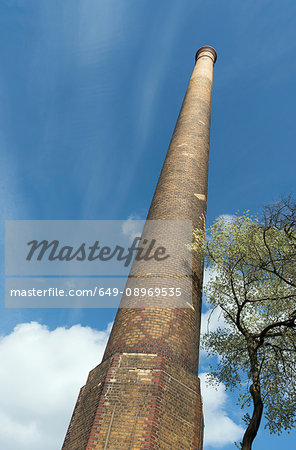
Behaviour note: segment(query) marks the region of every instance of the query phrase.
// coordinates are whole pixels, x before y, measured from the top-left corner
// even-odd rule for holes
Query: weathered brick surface
[[[188,291],[188,280],[179,266],[174,267],[174,276],[161,281],[164,287],[183,285],[185,296],[191,295],[192,307],[184,308],[150,308],[137,307],[137,298],[129,299],[124,298],[115,320],[102,363],[91,372],[87,383],[80,393],[64,443],[63,450],[118,449],[168,449],[201,450],[203,440],[203,421],[199,382],[197,374],[201,311],[201,297],[203,262],[194,260],[189,275],[192,285],[192,293]],[[213,67],[215,60],[215,50],[205,46],[197,54],[197,60],[148,214],[148,220],[191,220],[194,227],[205,228],[211,99]],[[152,277],[141,280],[146,286],[155,286],[157,278],[151,266]],[[140,277],[131,277],[126,284],[131,287],[140,282]],[[125,308],[127,302],[131,302],[131,307]],[[140,268],[135,273],[142,273]]]
[[[172,364],[165,358],[157,355],[134,353],[136,354],[117,354],[94,369],[90,374],[87,384],[81,391],[73,416],[72,423],[62,450],[103,449],[188,449],[199,449],[196,438],[202,431],[202,410],[199,387],[199,379],[196,375]],[[86,427],[88,438],[86,442]],[[104,380],[102,385],[102,375]]]
[[[87,444],[96,413],[97,413],[102,390],[104,385],[105,378],[109,368],[110,360],[106,360],[90,372],[85,386],[80,391],[66,436],[62,449],[75,450],[85,449]]]

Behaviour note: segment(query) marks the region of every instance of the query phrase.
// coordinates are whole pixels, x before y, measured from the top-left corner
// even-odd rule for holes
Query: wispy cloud
[[[183,9],[183,4],[174,1],[166,12],[165,16],[160,13],[155,15],[154,22],[146,31],[148,35],[154,33],[154,39],[147,39],[143,42],[144,46],[139,55],[139,62],[135,68],[134,78],[135,82],[130,98],[130,113],[133,120],[133,132],[130,138],[130,145],[138,150],[132,154],[128,162],[128,169],[129,177],[125,176],[118,180],[119,187],[114,208],[114,210],[127,194],[130,189],[134,179],[134,175],[139,166],[139,164],[148,141],[153,135],[153,125],[157,111],[158,101],[158,95],[166,80],[174,53],[175,43],[178,38],[178,34],[177,30],[180,25],[179,19]],[[146,64],[147,56],[153,52],[153,64]],[[155,48],[155,38],[157,41],[157,52]],[[179,112],[176,111],[176,118]],[[169,139],[166,145],[169,146]]]
[[[12,148],[9,148],[9,144],[2,132],[0,135],[0,151],[1,155],[0,162],[0,220],[23,218],[27,210],[27,203],[19,184],[19,174],[17,161],[14,160]]]

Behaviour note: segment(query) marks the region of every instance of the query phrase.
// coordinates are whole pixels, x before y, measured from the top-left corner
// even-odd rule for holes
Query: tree
[[[260,221],[246,213],[240,216],[236,215],[229,219],[221,217],[211,227],[205,241],[204,251],[206,267],[210,268],[212,275],[206,287],[206,295],[213,308],[220,308],[226,326],[205,333],[202,344],[210,356],[219,355],[217,366],[211,370],[210,383],[221,382],[230,390],[238,388],[240,392],[239,399],[242,408],[252,407],[251,417],[247,411],[243,418],[247,426],[240,447],[244,450],[251,449],[260,425],[263,413],[270,432],[280,434],[282,430],[290,430],[296,423],[296,238],[296,205],[289,199],[265,208]],[[204,238],[195,230],[194,251],[199,252]]]

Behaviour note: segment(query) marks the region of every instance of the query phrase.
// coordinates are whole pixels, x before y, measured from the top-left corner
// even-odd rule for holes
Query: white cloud
[[[203,402],[203,407],[205,423],[205,437],[204,444],[205,448],[216,447],[223,447],[223,446],[240,440],[243,434],[243,428],[231,420],[227,415],[225,408],[227,400],[227,396],[225,390],[225,386],[221,383],[215,387],[207,384],[206,381],[206,373],[202,373],[199,375],[201,382],[201,387]]]
[[[10,335],[0,338],[0,357],[1,361],[0,372],[0,448],[7,450],[49,450],[60,448],[75,404],[80,387],[84,385],[89,371],[100,363],[109,333],[110,327],[105,331],[97,331],[88,327],[76,325],[68,329],[61,327],[51,331],[46,327],[35,322],[19,324]]]
[[[219,216],[218,219],[222,219],[224,220],[226,225],[230,223],[232,220],[233,222],[234,216],[235,215],[227,214],[223,214]]]
[[[224,318],[223,313],[220,307],[216,307],[214,310],[210,309],[204,313],[202,313],[201,322],[201,335],[202,335],[209,331],[214,331],[219,327],[224,329],[227,325]]]
[[[77,397],[80,387],[84,385],[89,371],[100,362],[110,330],[110,325],[106,331],[99,331],[79,325],[75,325],[68,329],[61,327],[51,331],[45,326],[35,322],[19,324],[10,335],[0,338],[0,414],[0,448],[7,450],[41,450],[51,450],[61,447]],[[205,433],[205,441],[207,446],[222,446],[240,438],[243,430],[231,420],[223,409],[227,399],[223,385],[219,385],[217,391],[212,387],[205,387],[205,374],[201,374],[202,390],[206,428]]]
[[[213,331],[211,332],[216,331],[218,327],[222,328],[223,329],[227,327],[228,325],[225,321],[223,314],[223,313],[220,307],[216,307],[214,310],[210,309],[209,309],[204,313],[202,313],[201,318],[201,338],[206,332]],[[200,348],[200,357],[203,358],[201,362],[206,363],[208,355],[207,351],[202,348],[202,345]]]
[[[213,310],[205,295],[204,294],[203,299],[204,305],[208,308],[206,312],[202,313],[201,320],[201,335],[208,331],[215,331],[218,327],[225,328],[227,324],[226,323],[223,316],[223,313],[220,307],[217,307]],[[203,282],[204,290],[207,286],[208,282],[216,278],[218,274],[217,270],[211,267],[211,268],[207,267],[204,271]]]
[[[142,231],[145,221],[141,220],[139,216],[135,214],[131,214],[129,218],[122,223],[122,231],[123,235],[127,237],[130,241],[132,243],[136,237],[141,237]]]
[[[212,267],[205,267],[203,275],[203,304],[204,302],[205,306],[210,307],[210,303],[209,303],[205,293],[205,291],[209,282],[210,281],[215,279],[218,274],[218,272],[216,268]]]
[[[227,445],[240,440],[243,434],[244,429],[228,417],[226,410],[227,395],[225,391],[225,386],[221,383],[214,387],[206,382],[206,373],[200,373],[203,407],[205,423],[205,437],[204,444],[205,448],[220,447]],[[201,315],[201,335],[208,331],[215,331],[218,327],[225,328],[227,324],[224,319],[222,311],[220,307],[216,307],[213,311],[211,307]],[[215,268],[206,268],[204,272],[204,278],[203,283],[205,288],[208,282],[216,277],[218,273]],[[201,349],[200,354],[203,362],[206,362],[207,352]],[[234,218],[230,215],[223,215],[225,222],[228,223]],[[204,295],[204,303],[206,307],[211,306]]]

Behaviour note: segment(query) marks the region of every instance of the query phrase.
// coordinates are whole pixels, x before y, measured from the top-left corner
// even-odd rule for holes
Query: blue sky
[[[132,215],[145,218],[193,67],[195,51],[202,45],[209,44],[217,49],[218,59],[214,69],[208,203],[208,226],[219,215],[249,210],[255,213],[263,206],[295,191],[295,107],[296,43],[295,20],[296,4],[291,0],[274,1],[260,0],[210,0],[206,1],[176,0],[108,0],[49,0],[3,0],[0,5],[0,182],[1,247],[3,256],[4,220],[12,219],[126,219]],[[11,336],[16,325],[33,321],[48,328],[48,333],[77,325],[78,335],[87,327],[93,339],[96,331],[103,333],[114,316],[114,310],[13,310],[5,309],[2,301],[0,328],[2,336]],[[269,437],[268,433],[261,431],[254,445],[254,449],[283,447],[288,450],[293,448],[293,436]],[[228,396],[225,405],[235,423],[239,425],[240,411]],[[4,298],[4,256],[1,258],[1,298]],[[226,450],[235,447],[231,444],[220,447]],[[103,347],[105,334],[98,343]]]

